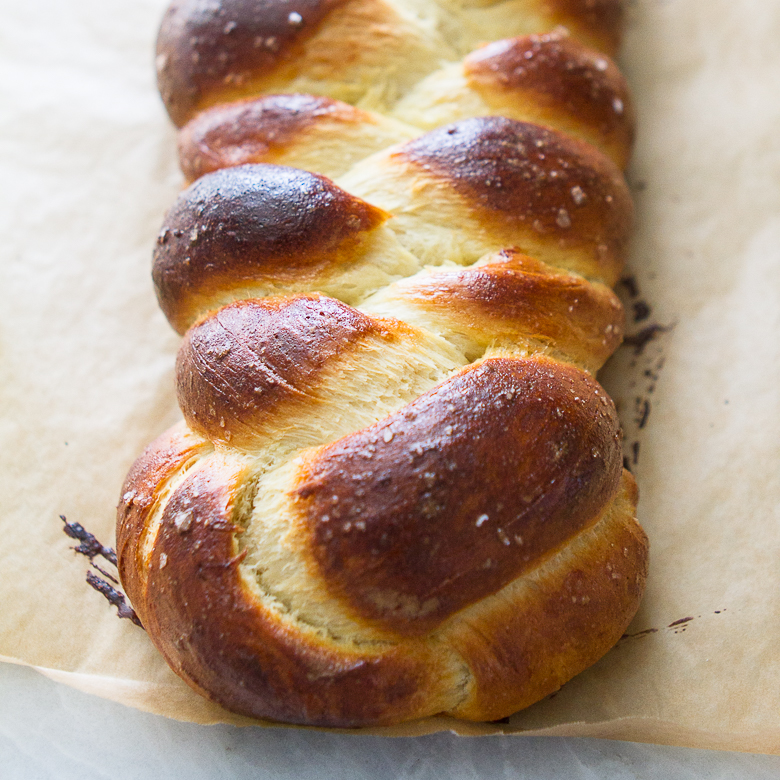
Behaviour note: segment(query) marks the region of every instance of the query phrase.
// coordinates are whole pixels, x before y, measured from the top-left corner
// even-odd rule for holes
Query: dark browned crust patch
[[[195,430],[214,441],[231,442],[234,447],[250,443],[256,435],[256,427],[283,403],[306,398],[324,367],[364,338],[384,332],[379,322],[334,299],[312,295],[298,297],[240,301],[221,309],[191,329],[181,345],[177,361],[177,386],[178,400],[186,421]]]
[[[312,554],[332,590],[364,616],[404,635],[430,631],[454,612],[500,589],[547,555],[597,517],[616,492],[621,472],[619,425],[614,407],[598,384],[583,371],[543,358],[523,360],[491,359],[464,370],[379,423],[324,447],[302,467],[295,497],[304,522],[312,529]]]
[[[223,168],[249,163],[270,162],[269,156],[295,142],[296,138],[318,122],[344,122],[355,123],[372,121],[371,115],[340,101],[325,97],[300,94],[288,95],[273,95],[247,99],[213,107],[200,113],[182,129],[179,135],[179,157],[182,170],[188,181],[193,181],[205,174]]]
[[[158,87],[171,119],[179,127],[187,122],[210,93],[233,86],[238,86],[262,73],[270,73],[282,62],[294,57],[303,44],[318,28],[325,17],[346,0],[221,0],[213,3],[200,0],[173,0],[164,17],[157,40]]]
[[[617,279],[625,257],[633,215],[633,206],[628,188],[620,171],[611,160],[590,145],[544,127],[499,117],[482,117],[457,122],[432,131],[404,145],[393,155],[445,180],[459,193],[488,228],[532,230],[554,244],[559,250],[583,249],[591,256],[593,264],[608,282]]]
[[[201,178],[182,193],[166,216],[154,253],[153,278],[159,302],[170,322],[182,333],[191,322],[193,297],[265,279],[283,280],[298,279],[328,265],[348,259],[364,234],[377,228],[388,216],[382,211],[340,189],[326,177],[279,165],[245,165],[215,172]]]
[[[633,142],[635,119],[634,111],[626,81],[614,63],[605,56],[560,33],[549,34],[498,41],[487,45],[467,57],[464,63],[464,71],[471,84],[504,91],[530,93],[536,108],[564,112],[599,135],[604,142],[622,150],[621,164],[625,165]]]

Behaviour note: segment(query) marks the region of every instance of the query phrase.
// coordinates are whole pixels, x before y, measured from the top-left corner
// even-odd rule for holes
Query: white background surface
[[[172,721],[83,694],[50,681],[28,668],[0,664],[0,779],[5,780],[83,780],[152,778],[159,780],[226,778],[261,780],[358,780],[540,780],[619,779],[774,780],[780,777],[780,757],[688,749],[591,739],[500,737],[465,738],[444,734],[415,738],[358,737],[288,729],[240,728],[224,725],[206,727]]]

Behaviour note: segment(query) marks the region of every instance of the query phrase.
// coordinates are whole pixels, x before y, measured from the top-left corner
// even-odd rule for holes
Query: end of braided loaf
[[[386,109],[422,79],[439,68],[443,62],[457,60],[484,42],[519,35],[548,32],[561,24],[582,41],[610,55],[617,50],[622,16],[621,0],[553,0],[493,2],[458,0],[296,0],[289,2],[247,0],[173,0],[164,18],[157,42],[158,86],[171,118],[179,127],[205,108],[255,94],[285,92],[324,94],[350,103]]]
[[[256,717],[323,726],[381,725],[441,713],[477,720],[500,719],[540,699],[601,657],[619,638],[639,605],[647,570],[647,539],[635,520],[636,484],[621,467],[620,428],[613,404],[592,376],[621,342],[623,310],[610,287],[620,276],[633,210],[623,175],[633,136],[633,113],[625,83],[609,57],[617,45],[621,4],[615,0],[424,0],[254,0],[172,2],[158,39],[158,73],[165,104],[180,130],[180,158],[189,183],[166,217],[155,252],[153,274],[160,305],[183,339],[177,363],[177,393],[185,420],[151,445],[128,474],[118,512],[119,566],[124,586],[147,631],[174,670],[200,692],[235,711]]]

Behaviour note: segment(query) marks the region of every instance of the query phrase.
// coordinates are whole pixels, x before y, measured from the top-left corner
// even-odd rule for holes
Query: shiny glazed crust
[[[618,640],[638,607],[647,573],[647,539],[635,519],[637,488],[622,464],[618,415],[593,375],[621,342],[623,310],[611,287],[622,272],[633,209],[623,175],[633,137],[633,111],[624,80],[609,57],[617,46],[621,9],[618,0],[294,0],[173,0],[158,39],[158,77],[165,104],[180,130],[179,154],[188,185],[167,214],[155,248],[153,276],[161,308],[183,339],[176,366],[177,395],[185,420],[150,445],[128,474],[118,511],[117,538],[121,581],[150,637],[176,672],[200,693],[237,712],[260,718],[327,727],[385,725],[441,713],[474,720],[500,719],[544,697],[601,657]]]
[[[380,725],[443,711],[474,719],[500,718],[536,700],[600,657],[619,637],[639,603],[646,573],[646,538],[632,518],[637,494],[632,477],[621,470],[615,411],[598,385],[583,372],[537,356],[526,360],[493,358],[462,370],[379,423],[288,460],[257,479],[257,456],[202,439],[199,449],[185,425],[171,431],[148,449],[126,482],[119,522],[124,580],[146,629],[177,672],[223,705],[248,715],[328,726]],[[302,387],[326,384],[322,364],[314,376],[307,368],[281,376],[290,389],[266,403],[262,420],[282,414]],[[286,527],[262,512],[274,503]],[[352,336],[365,341],[378,334],[365,330]],[[251,320],[256,303],[239,305]],[[332,351],[323,361],[342,360]]]
[[[278,84],[295,84],[293,91],[329,95],[355,103],[369,101],[384,109],[399,93],[399,89],[412,84],[437,69],[442,61],[464,55],[486,40],[545,32],[563,24],[580,40],[611,55],[617,47],[622,11],[620,0],[511,0],[505,3],[474,3],[449,0],[296,0],[292,2],[235,0],[208,3],[197,0],[173,0],[164,18],[157,41],[157,68],[160,91],[172,120],[180,126],[206,107],[248,95],[275,92]]]

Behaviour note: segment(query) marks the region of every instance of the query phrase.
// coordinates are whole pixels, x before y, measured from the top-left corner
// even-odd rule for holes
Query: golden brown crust
[[[394,646],[353,647],[335,644],[263,603],[242,574],[235,535],[242,530],[235,522],[247,478],[246,464],[215,458],[193,470],[173,494],[165,509],[157,541],[148,565],[149,594],[145,606],[147,631],[176,672],[197,689],[230,709],[250,716],[322,726],[347,727],[368,724],[379,725],[436,711],[447,702],[436,689],[453,674],[429,648],[420,647],[410,654],[406,648]]]
[[[265,0],[262,4],[233,0],[204,12],[196,0],[181,0],[175,12],[167,14],[158,37],[158,85],[171,118],[179,127],[209,106],[267,92],[292,91],[323,93],[355,103],[373,92],[387,92],[380,101],[393,99],[397,92],[437,67],[443,56],[454,54],[450,46],[427,25],[418,23],[413,13],[389,0]]]
[[[221,290],[265,279],[287,281],[320,272],[328,266],[348,264],[361,247],[361,239],[388,218],[382,211],[340,189],[325,177],[291,168],[272,165],[247,165],[215,172],[201,178],[181,194],[166,216],[154,253],[153,278],[161,307],[171,323],[182,333],[200,313],[203,299],[216,298]]]
[[[392,290],[391,300],[419,307],[448,331],[463,334],[483,348],[497,343],[507,347],[521,342],[536,341],[568,356],[575,362],[595,372],[622,342],[625,314],[619,300],[610,288],[588,282],[583,278],[558,270],[511,249],[486,259],[484,263],[468,269],[443,271],[398,283]]]
[[[313,554],[329,587],[362,615],[405,635],[429,631],[457,610],[500,589],[595,519],[614,496],[621,470],[619,427],[614,408],[602,389],[583,372],[543,358],[525,360],[491,359],[466,369],[381,422],[326,447],[305,464],[296,492],[301,512],[312,533]]]
[[[368,174],[368,181],[385,187],[387,195],[369,192],[369,197],[416,198],[429,181],[437,183],[439,203],[464,213],[460,223],[434,209],[429,215],[417,205],[395,205],[400,218],[386,223],[403,244],[408,238],[402,225],[406,213],[441,223],[444,231],[475,230],[484,250],[514,245],[547,262],[570,264],[575,271],[611,283],[620,275],[632,217],[632,204],[621,173],[609,160],[588,145],[536,125],[493,117],[463,121],[428,133],[397,148],[376,175]],[[166,217],[154,255],[153,278],[162,310],[182,334],[197,318],[233,298],[262,294],[293,284],[323,290],[334,277],[361,263],[377,268],[377,262],[389,262],[389,246],[377,251],[372,237],[390,214],[343,190],[324,177],[283,166],[245,165],[205,175],[183,192]]]
[[[540,122],[584,138],[611,156],[620,167],[626,167],[633,140],[634,112],[625,80],[613,62],[599,51],[587,47],[558,30],[547,34],[507,39],[484,46],[464,59],[463,70],[469,88],[477,91],[485,102],[481,113],[499,114],[526,121]],[[359,146],[364,154],[405,138],[399,128],[390,127],[381,132],[382,117],[328,97],[298,94],[279,94],[238,100],[201,111],[179,133],[179,154],[182,170],[189,181],[221,168],[248,163],[267,162],[294,165],[308,169],[312,161],[306,154],[306,144],[334,145],[336,139],[343,139],[344,148],[336,157],[349,157],[350,147]],[[360,141],[376,135],[376,149],[362,149]],[[417,96],[416,109],[423,109]],[[297,157],[306,163],[298,166]]]
[[[590,267],[590,274],[610,284],[616,283],[626,254],[634,206],[621,172],[609,159],[589,145],[549,129],[500,117],[483,117],[458,122],[430,132],[404,145],[392,157],[411,164],[428,176],[435,176],[447,182],[463,199],[486,230],[503,238],[513,237],[515,245],[535,256],[538,244],[546,244],[558,254],[579,253]]]
[[[550,34],[503,40],[488,44],[467,57],[464,62],[464,72],[471,87],[480,91],[488,101],[500,108],[508,101],[522,100],[533,112],[536,120],[582,136],[612,157],[621,169],[627,164],[633,141],[635,116],[626,81],[614,63],[604,55],[556,31]]]
[[[117,511],[117,553],[119,573],[128,596],[133,604],[141,622],[145,624],[146,558],[153,541],[147,538],[154,524],[154,515],[164,497],[166,488],[170,480],[188,464],[210,447],[209,443],[191,432],[182,424],[167,431],[147,447],[143,454],[136,460],[126,478]]]
[[[179,155],[182,171],[189,182],[218,169],[249,163],[274,163],[290,147],[318,127],[323,127],[336,134],[353,125],[361,126],[377,121],[370,113],[359,110],[343,102],[324,97],[298,94],[286,95],[282,94],[251,98],[224,105],[219,105],[200,113],[182,129],[179,135]]]
[[[274,0],[222,0],[218,3],[205,3],[198,0],[173,0],[164,17],[157,40],[158,86],[170,116],[177,125],[182,126],[211,93],[239,86],[263,71],[271,71],[283,61],[292,58],[306,39],[314,33],[327,14],[346,0],[296,0],[289,2]]]
[[[381,63],[400,71],[404,68],[418,78],[435,69],[442,60],[457,54],[447,39],[456,23],[445,3],[435,11],[427,10],[425,23],[412,18],[407,9],[388,0],[262,0],[225,0],[213,4],[190,0],[174,0],[165,15],[157,41],[158,86],[171,119],[181,127],[199,111],[211,105],[261,93],[280,80],[292,82],[302,74],[312,74],[311,87],[320,93],[327,84],[343,80],[342,88],[358,101],[372,90],[372,81],[381,77]],[[574,36],[611,55],[619,43],[621,10],[619,0],[538,0],[520,13],[510,7],[502,14],[500,27],[507,34],[538,33],[562,23]],[[476,11],[476,41],[467,34],[461,43],[471,48],[480,41],[480,13]],[[408,81],[407,75],[398,74],[398,81]],[[530,22],[522,17],[529,13],[534,21]],[[489,29],[495,29],[495,17]]]
[[[243,300],[223,308],[188,331],[181,345],[177,361],[177,391],[179,404],[189,426],[214,441],[229,443],[234,447],[247,446],[256,436],[256,430],[285,403],[304,398],[316,383],[318,374],[334,359],[355,348],[368,336],[384,335],[388,339],[396,338],[379,322],[333,299],[311,295],[288,298],[277,297],[261,300]]]
[[[451,714],[471,720],[491,720],[505,717],[558,690],[564,683],[600,659],[620,638],[639,606],[647,575],[648,543],[646,535],[634,519],[637,496],[635,481],[624,471],[620,495],[597,524],[527,578],[516,581],[501,593],[502,598],[481,603],[448,626],[442,638],[453,646],[469,666],[474,678],[469,695]]]
[[[210,451],[202,461],[189,469],[166,500],[155,529],[155,545],[137,561],[146,587],[134,589],[131,596],[151,637],[176,672],[200,692],[231,709],[250,716],[332,727],[385,724],[444,711],[471,719],[500,718],[548,694],[603,653],[617,639],[636,608],[646,574],[646,539],[633,519],[637,493],[632,478],[624,471],[621,493],[605,507],[597,522],[495,594],[457,613],[430,636],[356,644],[306,624],[256,587],[251,571],[244,569],[238,541],[251,498],[253,479],[249,462]],[[159,440],[163,460],[175,450],[183,451],[181,432],[172,432]],[[139,536],[129,523],[124,525],[126,535]],[[139,513],[132,515],[133,523],[142,523]]]

